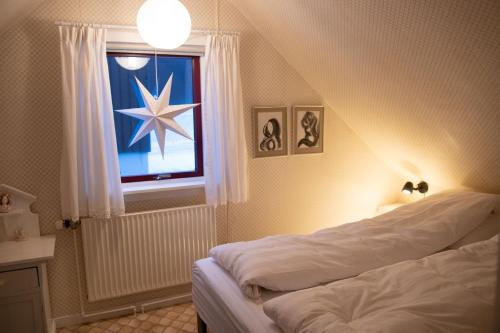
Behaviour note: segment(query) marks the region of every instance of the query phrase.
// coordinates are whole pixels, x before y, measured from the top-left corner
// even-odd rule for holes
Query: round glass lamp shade
[[[148,63],[150,59],[145,57],[115,57],[115,59],[120,66],[125,69],[130,70],[137,70],[142,68]]]
[[[147,0],[140,8],[137,15],[137,25],[139,33],[143,40],[151,46],[155,48],[164,49],[174,49],[180,46],[186,41],[190,34],[191,30],[191,19],[188,11],[184,5],[177,0]]]

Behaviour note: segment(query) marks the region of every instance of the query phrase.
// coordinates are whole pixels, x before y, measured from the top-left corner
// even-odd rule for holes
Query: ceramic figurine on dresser
[[[47,261],[53,258],[54,254],[55,240],[55,235],[40,236],[38,215],[31,212],[30,207],[37,197],[7,185],[1,184],[0,189],[0,332],[11,333],[55,333],[55,325],[51,316],[47,272]]]
[[[9,212],[12,206],[12,202],[9,193],[4,193],[0,194],[0,213],[5,213]]]

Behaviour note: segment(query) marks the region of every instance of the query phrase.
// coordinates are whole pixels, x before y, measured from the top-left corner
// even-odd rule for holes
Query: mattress
[[[283,333],[277,325],[263,313],[263,302],[286,293],[278,292],[264,291],[262,295],[261,301],[252,300],[244,296],[240,288],[227,271],[223,270],[212,258],[206,258],[195,262],[193,269],[192,284],[192,295],[195,306],[199,315],[207,325],[212,333],[235,333],[239,332],[244,333],[256,332],[261,333]]]

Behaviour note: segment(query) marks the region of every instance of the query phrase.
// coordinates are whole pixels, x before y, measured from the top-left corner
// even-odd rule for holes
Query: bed
[[[263,313],[263,302],[284,294],[283,292],[277,292],[267,291],[263,293],[261,301],[257,302],[245,296],[237,284],[227,271],[223,270],[211,257],[197,261],[194,266],[192,278],[193,282],[192,297],[197,309],[199,321],[199,328],[205,324],[210,328],[211,333],[238,332],[281,333],[282,331]],[[207,332],[205,327],[205,331],[201,330],[198,332]]]
[[[292,290],[272,291],[265,288],[259,288],[259,297],[255,298],[253,293],[248,293],[241,281],[234,277],[238,272],[231,272],[232,266],[227,270],[223,268],[220,262],[216,262],[214,257],[198,260],[193,267],[193,300],[197,308],[199,319],[199,332],[206,332],[207,325],[213,333],[236,332],[260,332],[264,333],[271,332],[282,332],[275,322],[266,315],[263,310],[263,303],[287,294],[294,295],[294,290],[307,289],[294,286]],[[428,254],[430,254],[451,248],[455,248],[475,241],[487,239],[498,231],[499,215],[490,213],[481,221],[472,223],[470,229],[464,229],[460,235],[450,243],[445,246],[441,243],[439,249]],[[333,279],[329,281],[323,281],[314,285],[322,285],[338,279]],[[429,255],[420,253],[420,258]],[[490,206],[484,208],[493,211]],[[498,200],[494,205],[498,207]]]

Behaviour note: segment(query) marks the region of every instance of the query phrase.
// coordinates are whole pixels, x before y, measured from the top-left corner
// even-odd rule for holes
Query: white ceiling
[[[483,190],[500,192],[500,1],[445,0],[425,1],[403,0],[384,1],[374,0],[251,0],[229,0],[235,5],[327,102],[387,164],[411,180],[422,178],[442,187],[464,185]]]

